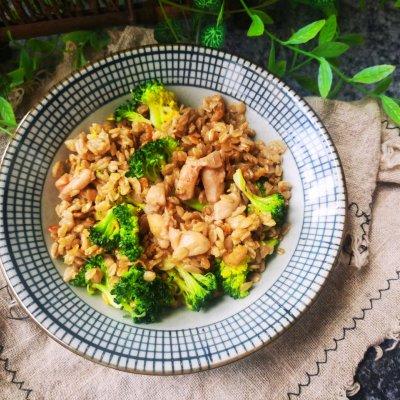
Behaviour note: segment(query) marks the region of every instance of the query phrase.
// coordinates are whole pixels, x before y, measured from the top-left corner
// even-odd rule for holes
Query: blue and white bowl
[[[147,374],[178,374],[198,371],[225,364],[249,354],[269,342],[294,323],[308,307],[321,289],[339,253],[345,220],[345,185],[338,155],[325,128],[304,100],[277,78],[246,60],[220,51],[188,45],[149,46],[111,56],[77,72],[54,88],[22,121],[4,157],[0,173],[0,197],[2,201],[0,235],[0,256],[7,279],[17,298],[32,318],[53,338],[71,350],[92,360],[118,369]],[[52,163],[65,155],[63,143],[71,135],[76,135],[92,122],[103,120],[136,84],[154,77],[171,86],[183,103],[195,106],[208,94],[219,92],[229,101],[240,100],[246,103],[248,120],[260,139],[267,141],[276,138],[283,140],[288,148],[284,158],[284,176],[293,186],[289,217],[291,228],[281,245],[287,251],[270,262],[259,283],[247,298],[240,300],[225,298],[206,311],[195,313],[180,308],[156,324],[137,325],[122,316],[121,312],[103,304],[99,297],[93,297],[64,283],[61,276],[64,266],[52,260],[49,255],[50,239],[46,228],[57,221],[55,213],[56,195],[50,172]]]

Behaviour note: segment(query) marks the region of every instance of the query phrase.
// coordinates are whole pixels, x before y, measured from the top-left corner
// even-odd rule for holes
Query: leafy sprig
[[[78,31],[59,36],[55,36],[44,39],[39,39],[33,38],[22,41],[14,40],[9,34],[9,45],[14,51],[15,55],[11,70],[0,75],[0,133],[11,136],[17,126],[15,114],[13,107],[10,101],[10,95],[13,90],[22,87],[27,88],[33,84],[42,70],[49,70],[53,69],[61,58],[63,50],[68,49],[66,44],[73,41],[76,49],[73,60],[75,69],[87,63],[86,53],[91,49],[98,51],[102,49],[108,44],[109,38],[105,32],[101,31]]]

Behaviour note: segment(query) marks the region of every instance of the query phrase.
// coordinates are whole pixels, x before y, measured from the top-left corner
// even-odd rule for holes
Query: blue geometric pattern
[[[1,224],[0,231],[0,258],[9,283],[29,314],[55,339],[72,350],[93,360],[119,369],[151,374],[176,374],[202,370],[229,362],[258,348],[278,335],[305,311],[321,288],[339,252],[345,220],[345,187],[339,159],[325,128],[305,102],[282,82],[267,72],[243,59],[215,50],[188,45],[149,46],[111,56],[76,73],[53,89],[21,123],[16,136],[9,146],[0,171]],[[69,133],[87,116],[105,104],[128,93],[132,87],[143,81],[155,77],[168,85],[185,85],[211,89],[241,100],[266,119],[279,134],[294,156],[302,181],[304,196],[304,217],[299,240],[290,262],[270,289],[245,309],[221,321],[193,329],[161,330],[121,323],[102,314],[89,306],[66,285],[53,265],[46,247],[41,217],[41,203],[45,178],[55,154]]]

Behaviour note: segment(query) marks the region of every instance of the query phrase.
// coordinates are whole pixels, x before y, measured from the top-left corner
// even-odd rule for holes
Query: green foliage
[[[224,44],[225,38],[225,28],[223,25],[217,26],[219,25],[212,25],[204,28],[201,34],[201,38],[200,40],[201,44],[207,47],[215,48],[216,49],[220,48]]]
[[[2,132],[8,135],[12,135],[13,131],[16,126],[16,119],[13,110],[12,106],[8,101],[8,100],[3,97],[0,97],[0,132]]]
[[[217,288],[217,283],[215,275],[211,273],[204,274],[192,273],[187,271],[181,266],[177,266],[167,272],[171,279],[172,283],[176,284],[183,298],[188,309],[194,311],[198,311],[207,304],[208,300],[212,297]]]
[[[243,264],[233,266],[226,263],[223,260],[217,259],[215,261],[215,268],[218,282],[224,293],[235,299],[240,299],[245,297],[249,294],[249,290],[243,288],[243,284],[247,281],[247,279],[249,272],[249,267],[247,262],[241,263]]]
[[[154,31],[154,36],[157,42],[161,44],[173,44],[177,42],[179,38],[183,38],[185,34],[183,25],[182,25],[181,21],[175,20],[170,20],[171,27],[165,22],[160,22],[155,26]],[[175,32],[175,36],[173,33],[171,32]]]
[[[241,170],[237,169],[233,176],[234,182],[240,191],[247,197],[251,204],[251,208],[256,212],[264,214],[269,212],[277,225],[281,225],[284,221],[286,216],[287,209],[286,208],[285,201],[282,195],[277,193],[264,197],[258,196],[251,192],[247,186],[243,175]]]
[[[137,323],[151,323],[159,320],[165,308],[171,304],[172,298],[170,289],[167,283],[157,276],[153,281],[146,281],[144,278],[145,269],[140,267],[132,267],[129,271],[124,274],[111,291],[111,295],[114,296],[114,301]]]
[[[308,42],[317,36],[325,24],[326,20],[320,20],[309,24],[300,29],[294,33],[292,35],[284,44],[291,45],[303,44]]]
[[[382,103],[383,108],[386,113],[396,125],[400,126],[400,107],[398,103],[396,101],[389,97],[385,95],[380,95],[380,99]]]
[[[193,2],[194,6],[201,10],[205,10],[216,11],[220,9],[222,2],[222,0],[193,0]]]
[[[320,65],[318,75],[318,84],[319,90],[321,97],[326,98],[328,95],[330,91],[332,84],[333,76],[331,67],[329,63],[325,58],[321,58],[320,61]]]
[[[378,65],[376,66],[369,67],[362,70],[356,74],[351,78],[351,81],[356,83],[371,84],[378,82],[382,80],[393,73],[396,67],[392,65]]]
[[[129,170],[126,176],[140,178],[145,177],[152,182],[155,182],[161,179],[161,169],[170,159],[174,150],[178,149],[178,142],[171,137],[166,137],[149,142],[144,145],[133,154],[129,161]]]
[[[96,31],[77,31],[68,33],[61,36],[62,41],[66,44],[69,42],[75,43],[76,49],[73,54],[74,54],[74,67],[79,68],[83,67],[87,62],[85,53],[91,48],[95,51],[100,51],[108,45],[110,39],[108,35],[105,31],[100,30]]]

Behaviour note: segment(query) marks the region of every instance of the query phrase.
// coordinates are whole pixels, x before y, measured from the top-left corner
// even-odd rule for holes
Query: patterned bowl
[[[0,255],[4,272],[15,295],[31,317],[53,338],[71,350],[92,360],[118,369],[147,374],[177,374],[198,371],[225,364],[249,354],[278,336],[306,310],[322,287],[339,252],[345,219],[345,186],[339,159],[331,140],[322,124],[303,99],[273,75],[243,59],[220,51],[188,45],[149,46],[111,56],[77,72],[54,88],[22,121],[4,157],[0,173],[0,197],[2,201],[0,235]],[[274,258],[249,296],[241,300],[225,298],[206,311],[195,313],[181,309],[172,313],[158,324],[136,325],[123,317],[121,312],[104,305],[99,298],[65,284],[61,277],[64,266],[51,260],[49,253],[50,240],[46,228],[56,221],[54,209],[56,195],[49,172],[54,161],[65,154],[62,144],[68,136],[75,135],[92,122],[103,120],[137,83],[156,77],[174,89],[182,102],[194,106],[206,95],[219,91],[227,100],[240,100],[246,103],[248,120],[262,140],[281,138],[288,147],[283,163],[285,178],[294,185],[289,215],[291,229],[281,244],[286,254]]]

